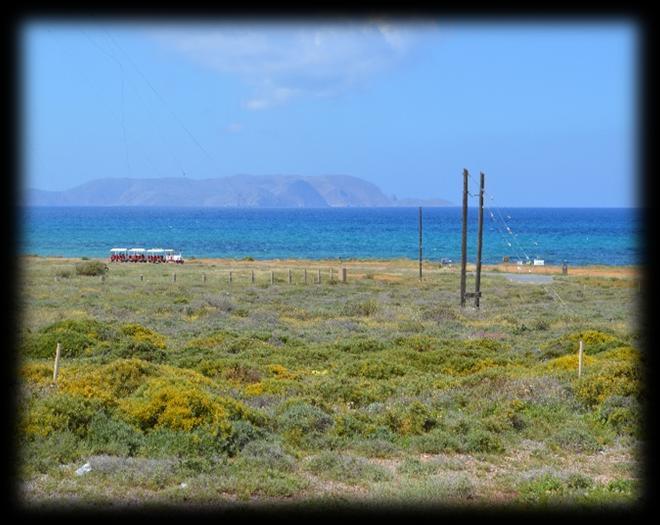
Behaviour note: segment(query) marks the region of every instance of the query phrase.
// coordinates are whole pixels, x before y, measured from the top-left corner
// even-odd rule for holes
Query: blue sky
[[[241,174],[353,175],[376,183],[386,194],[401,197],[445,198],[460,205],[464,166],[478,179],[478,171],[485,171],[487,190],[501,206],[634,206],[637,201],[637,33],[633,23],[472,23],[425,19],[417,23],[377,19],[345,22],[242,22],[149,24],[33,22],[23,28],[24,186],[49,190],[63,190],[100,177],[187,177],[196,179]]]

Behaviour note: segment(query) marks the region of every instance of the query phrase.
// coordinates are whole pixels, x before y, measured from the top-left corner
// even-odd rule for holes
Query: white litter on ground
[[[91,471],[92,469],[90,463],[86,463],[75,471],[76,475],[82,475],[87,473]]]

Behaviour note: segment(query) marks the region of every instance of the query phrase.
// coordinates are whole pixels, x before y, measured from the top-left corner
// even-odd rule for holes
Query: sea
[[[107,257],[112,247],[172,248],[182,253],[184,258],[324,259],[417,259],[419,255],[419,208],[349,208],[289,209],[125,207],[24,207],[19,209],[19,253],[25,255],[76,257]],[[642,265],[642,218],[640,208],[488,208],[484,210],[482,261],[487,264],[502,262],[504,257],[525,262],[537,258],[548,264],[589,265]],[[461,261],[461,207],[430,207],[422,209],[422,243],[423,259],[431,261]],[[468,208],[468,262],[476,261],[478,208]]]

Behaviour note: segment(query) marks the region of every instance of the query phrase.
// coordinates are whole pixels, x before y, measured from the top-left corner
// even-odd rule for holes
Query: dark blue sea
[[[365,258],[369,259],[418,258],[418,208],[242,209],[123,207],[31,207],[20,209],[19,249],[22,254],[74,257],[106,257],[111,247],[173,248],[182,251],[184,258],[205,257],[270,259],[275,258],[335,259]],[[564,260],[573,265],[601,264],[610,265],[626,265],[641,264],[642,222],[638,208],[486,208],[484,215],[483,263],[498,263],[507,255],[511,260],[541,258],[548,264],[561,264]],[[435,261],[445,258],[460,261],[461,237],[461,207],[423,208],[423,253],[425,259]],[[476,256],[477,208],[469,208],[468,259],[473,262]]]

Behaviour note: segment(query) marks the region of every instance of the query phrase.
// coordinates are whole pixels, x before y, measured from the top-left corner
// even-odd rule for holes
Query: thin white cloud
[[[415,42],[415,27],[395,25],[382,20],[375,20],[364,24],[274,25],[226,25],[161,29],[150,33],[164,45],[183,54],[199,64],[223,74],[235,75],[242,79],[251,90],[244,103],[244,108],[256,110],[269,108],[303,96],[331,96],[339,94],[381,72],[396,66],[407,54]]]

